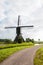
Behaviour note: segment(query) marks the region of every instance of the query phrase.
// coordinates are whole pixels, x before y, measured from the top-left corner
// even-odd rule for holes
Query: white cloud
[[[3,15],[4,9],[3,7],[0,3],[0,20],[4,18],[5,17],[4,13]]]
[[[17,26],[18,15],[21,15],[20,22],[21,25],[30,25],[32,24],[37,27],[34,27],[34,29],[31,29],[29,30],[29,29],[25,29],[25,31],[24,31],[24,29],[23,29],[23,35],[24,37],[31,37],[31,38],[35,38],[36,39],[37,38],[38,39],[38,38],[41,38],[42,40],[43,36],[41,35],[43,31],[42,30],[43,30],[43,0],[2,0],[0,1],[0,29],[2,31],[3,30],[3,33],[1,33],[0,39],[2,35],[4,34],[5,37],[4,38],[6,37],[9,38],[9,36],[11,36],[12,39],[12,35],[14,37],[15,34],[14,31],[12,30],[12,33],[11,30],[6,30],[6,32],[4,30],[3,27],[5,27],[5,26]],[[9,31],[9,32],[7,32],[7,31]],[[8,33],[10,33],[10,35]],[[27,34],[26,33],[27,32]],[[27,30],[27,31],[26,30]],[[25,32],[26,31],[26,32]],[[13,33],[14,33],[14,34]],[[25,33],[25,34],[24,33]],[[13,35],[12,34],[13,34]],[[8,35],[8,36],[7,36]]]

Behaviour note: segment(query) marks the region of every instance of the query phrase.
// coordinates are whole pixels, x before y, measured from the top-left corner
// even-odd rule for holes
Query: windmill
[[[20,14],[18,17],[18,23],[17,28],[16,26],[10,27],[5,27],[5,29],[16,28],[16,31],[17,36],[16,36],[14,41],[20,43],[24,41],[24,40],[21,34],[21,28],[30,27],[35,27],[33,25],[29,26],[19,26],[20,20]],[[22,41],[21,42],[21,40],[22,40]]]

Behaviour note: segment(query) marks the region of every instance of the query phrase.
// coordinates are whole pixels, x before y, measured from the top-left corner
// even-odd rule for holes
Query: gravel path
[[[5,60],[0,64],[1,65],[33,65],[33,60],[35,53],[37,50],[38,49],[42,46],[41,45],[37,45],[31,48],[28,48],[15,53]]]

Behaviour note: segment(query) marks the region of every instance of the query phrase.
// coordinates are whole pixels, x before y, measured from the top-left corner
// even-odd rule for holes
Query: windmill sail
[[[16,28],[16,26],[12,27],[5,27],[5,29]]]
[[[16,28],[16,33],[17,35],[14,41],[17,42],[20,42],[18,41],[19,39],[19,38],[23,40],[21,42],[25,41],[24,40],[21,34],[21,28],[27,28],[25,27],[33,28],[34,26],[33,25],[27,26],[19,26],[20,20],[20,16],[18,16],[18,25],[16,26],[9,27],[5,27],[5,29],[11,29],[9,28],[13,29],[11,28]]]

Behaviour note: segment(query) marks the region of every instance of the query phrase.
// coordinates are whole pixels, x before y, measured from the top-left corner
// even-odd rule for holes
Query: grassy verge
[[[0,62],[1,62],[12,54],[18,51],[23,49],[28,48],[30,47],[33,46],[33,43],[27,43],[28,44],[24,43],[20,45],[20,44],[16,44],[16,47],[14,47],[12,48],[10,47],[10,48],[2,49],[0,50]],[[29,44],[29,45],[28,45]]]
[[[36,53],[34,60],[34,65],[43,65],[43,48],[40,48]]]
[[[30,42],[29,43],[25,43],[19,44],[6,44],[0,45],[0,49],[12,48],[15,47],[27,46],[30,46],[34,44]]]

